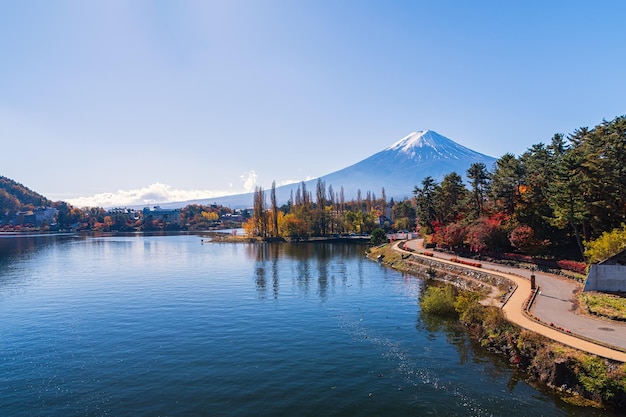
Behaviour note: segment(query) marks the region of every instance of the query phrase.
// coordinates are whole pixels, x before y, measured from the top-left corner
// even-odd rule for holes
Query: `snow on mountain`
[[[368,190],[379,197],[383,188],[388,199],[393,198],[397,201],[412,197],[412,192],[415,186],[419,186],[425,177],[430,176],[439,182],[449,173],[456,172],[466,181],[466,171],[474,163],[482,161],[490,171],[496,158],[473,151],[431,130],[426,130],[412,133],[379,152],[357,163],[335,172],[320,177],[325,183],[327,191],[330,185],[337,194],[343,186],[346,201],[355,198],[359,189],[364,198]],[[252,193],[205,200],[194,200],[195,204],[209,204],[213,202],[234,207],[251,207],[253,200]],[[286,203],[302,183],[297,183],[276,188],[277,199],[280,205]],[[306,190],[315,194],[318,178],[305,182]],[[265,191],[269,201],[269,189]],[[170,202],[167,206],[174,205]]]
[[[386,151],[394,151],[405,154],[410,158],[421,160],[426,159],[447,159],[445,158],[455,159],[472,158],[476,152],[460,145],[436,132],[428,130],[411,133],[384,150]]]

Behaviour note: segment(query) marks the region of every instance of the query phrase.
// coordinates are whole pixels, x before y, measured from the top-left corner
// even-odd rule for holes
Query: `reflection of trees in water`
[[[439,333],[444,333],[448,343],[455,347],[459,355],[459,365],[465,365],[471,363],[480,363],[485,374],[491,378],[496,379],[508,379],[507,388],[511,394],[520,380],[524,380],[523,375],[520,371],[511,367],[505,357],[489,352],[477,341],[471,338],[468,329],[460,323],[457,319],[453,318],[443,317],[431,314],[427,314],[419,309],[416,323],[416,327],[420,332],[424,330],[429,331],[428,340],[434,340],[441,335]]]
[[[266,283],[265,274],[265,267],[264,263],[257,263],[255,274],[256,278],[256,287],[259,294],[260,298],[265,298]]]
[[[328,243],[262,243],[246,245],[246,252],[249,258],[255,260],[255,285],[260,298],[265,298],[269,276],[271,272],[273,299],[279,298],[281,278],[292,280],[295,284],[299,292],[306,296],[311,292],[311,283],[317,281],[317,293],[322,300],[327,300],[328,292],[338,276],[341,285],[347,285],[348,277],[347,259],[362,259],[357,263],[359,284],[363,284],[363,276],[362,264],[364,256],[365,247],[361,245]]]
[[[40,235],[36,236],[12,236],[0,237],[0,271],[4,271],[8,269],[13,262],[19,262],[33,258],[40,252],[52,246],[70,242],[80,238],[74,235]],[[0,275],[0,285],[4,282],[2,275]]]
[[[310,270],[309,263],[308,259],[301,259],[297,264],[297,271],[296,278],[298,285],[299,289],[303,292],[304,295],[308,295],[309,290],[310,276]]]
[[[272,261],[272,267],[273,289],[273,293],[274,299],[278,299],[279,289],[279,282],[278,257],[275,257]]]
[[[44,251],[50,247],[73,241],[77,239],[84,239],[74,235],[40,235],[36,236],[22,236],[0,237],[0,286],[10,285],[11,283],[22,282],[29,279],[25,276],[29,274],[15,273],[15,268],[10,265],[32,259],[36,257],[38,253]]]
[[[248,248],[252,253],[256,259],[255,270],[255,280],[257,292],[260,298],[266,298],[266,272],[267,264],[271,258],[270,245],[262,244],[258,245],[249,245]]]
[[[0,237],[0,264],[7,263],[14,259],[26,259],[36,252],[42,250],[51,245],[55,245],[75,238],[72,236],[67,236],[52,235],[48,236],[14,236]]]
[[[319,295],[322,300],[326,300],[328,287],[328,259],[318,259],[318,281]]]

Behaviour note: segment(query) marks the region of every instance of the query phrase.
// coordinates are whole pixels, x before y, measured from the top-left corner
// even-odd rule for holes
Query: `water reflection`
[[[40,235],[22,235],[0,236],[0,286],[10,285],[17,283],[23,284],[29,280],[28,262],[36,258],[41,253],[58,245],[67,244],[81,238],[76,235],[71,235],[44,234]]]
[[[12,236],[0,236],[0,265],[4,266],[12,260],[22,259],[30,257],[38,251],[45,249],[48,246],[74,240],[78,238],[76,235],[14,235]]]
[[[327,301],[329,291],[337,280],[343,285],[347,285],[348,277],[346,265],[346,259],[360,258],[367,262],[364,258],[366,245],[327,243],[264,243],[246,245],[246,251],[248,258],[254,260],[254,273],[257,295],[261,300],[267,297],[269,274],[271,274],[272,295],[274,299],[278,299],[280,292],[280,282],[293,282],[301,294],[306,297],[312,292],[311,286],[316,284],[315,292],[322,301]],[[356,277],[357,275],[359,286],[363,286],[363,276],[362,263],[358,262]],[[294,262],[288,262],[286,267],[284,260],[290,260]]]

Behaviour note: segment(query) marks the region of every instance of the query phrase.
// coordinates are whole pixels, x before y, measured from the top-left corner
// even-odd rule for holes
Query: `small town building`
[[[35,219],[35,226],[40,227],[44,222],[50,224],[54,222],[55,217],[59,211],[55,208],[49,207],[38,207],[33,212]]]
[[[13,224],[16,225],[29,225],[34,226],[35,224],[35,216],[32,210],[28,210],[26,211],[20,211],[16,213],[13,220]]]
[[[176,225],[180,224],[181,216],[181,209],[164,209],[159,206],[155,206],[153,207],[147,207],[143,209],[143,214],[144,222],[148,220],[155,221],[161,221],[165,223],[169,223],[171,225]]]

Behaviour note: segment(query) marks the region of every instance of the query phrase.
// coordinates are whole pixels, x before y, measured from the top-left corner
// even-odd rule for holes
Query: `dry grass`
[[[392,265],[396,262],[402,260],[402,255],[398,252],[393,250],[389,244],[385,244],[377,247],[373,247],[368,250],[368,258],[376,260],[381,254],[383,263]]]
[[[586,292],[581,294],[580,298],[581,306],[592,314],[607,318],[614,320],[622,320],[626,321],[626,297],[618,295],[595,292]]]

